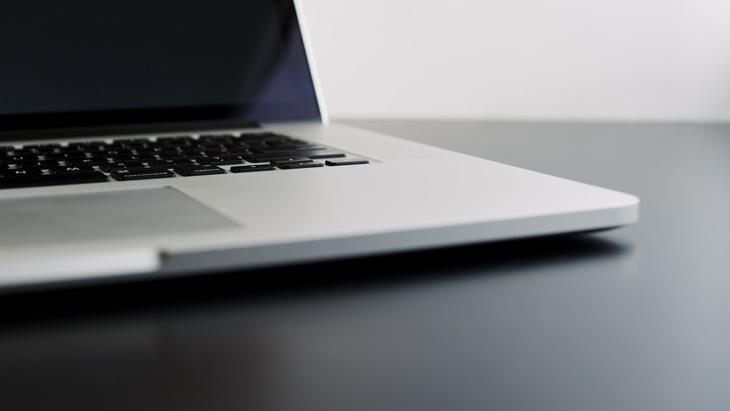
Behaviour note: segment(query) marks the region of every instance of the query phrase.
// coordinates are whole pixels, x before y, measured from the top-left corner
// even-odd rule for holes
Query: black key
[[[176,175],[169,170],[162,168],[134,168],[130,169],[115,169],[110,172],[111,176],[117,180],[127,181],[134,180],[165,178],[173,177]]]
[[[232,141],[232,140],[236,138],[232,135],[228,135],[224,134],[225,135],[203,135],[199,136],[199,141],[206,143],[211,143],[216,142],[223,143]]]
[[[139,149],[137,150],[136,151],[136,156],[141,158],[146,157],[154,157],[155,154],[158,154],[151,149]]]
[[[194,165],[195,163],[194,161],[188,158],[178,158],[174,159],[170,159],[162,160],[161,162],[169,167],[184,165]]]
[[[320,150],[326,150],[326,147],[322,146],[300,146],[284,148],[276,147],[255,147],[250,150],[258,154],[272,154],[287,155],[296,153],[301,155],[302,152],[314,152]]]
[[[323,150],[327,149],[327,147],[320,145],[313,144],[307,143],[308,144],[299,145],[296,150]]]
[[[177,156],[169,156],[172,157],[196,157],[205,156],[204,152],[200,149],[191,149],[187,150],[184,150],[176,155]]]
[[[126,150],[130,150],[130,149],[127,144],[119,143],[115,142],[113,143],[107,147],[107,151]]]
[[[112,170],[121,169],[125,168],[124,164],[120,163],[108,163],[99,165],[100,170],[108,173],[112,171]]]
[[[121,142],[129,144],[147,144],[152,142],[149,138],[135,138],[133,139],[124,139],[114,140],[115,144],[117,142]]]
[[[50,156],[56,156],[60,155],[63,151],[64,149],[61,147],[51,147],[47,149],[41,149],[40,154],[46,157],[47,158]]]
[[[109,158],[110,157],[116,160],[133,160],[137,159],[135,153],[118,153],[114,154],[109,154]]]
[[[244,142],[238,141],[237,140],[229,143],[223,143],[222,146],[230,149],[233,148],[247,148],[248,146],[248,144]]]
[[[202,147],[208,149],[218,149],[223,146],[219,143],[210,141],[200,141],[198,145],[200,147]]]
[[[267,141],[267,145],[270,147],[283,149],[287,148],[298,149],[306,149],[308,148],[321,147],[313,143],[310,143],[302,141],[294,140],[286,140],[282,141]]]
[[[174,157],[167,159],[174,162],[178,162],[182,163],[189,162],[191,163],[194,162],[195,158],[190,157],[186,156],[176,156],[178,157]]]
[[[232,134],[225,133],[223,134],[212,134],[200,135],[199,138],[202,139],[217,140],[224,140],[237,138]]]
[[[163,150],[165,151],[160,151],[156,153],[162,158],[173,158],[181,156],[181,151],[175,150]]]
[[[106,145],[106,141],[96,140],[98,141],[78,142],[74,142],[68,143],[67,147],[84,147],[95,146]]]
[[[138,160],[125,160],[120,162],[124,164],[125,168],[136,168],[143,167],[144,163],[142,161]]]
[[[108,181],[108,178],[102,173],[95,171],[80,171],[80,172],[27,176],[4,176],[0,177],[0,188],[16,188],[54,185],[75,184],[102,182]]]
[[[103,153],[101,152],[97,153],[87,153],[87,157],[85,158],[69,159],[66,160],[75,161],[84,161],[85,159],[89,159],[93,161],[106,161],[106,159],[110,157],[105,154],[101,154]]]
[[[202,164],[211,165],[231,165],[244,164],[244,160],[232,158],[231,159],[215,158],[209,158],[205,160],[198,160],[198,163]]]
[[[243,156],[238,154],[223,154],[223,155],[216,156],[223,160],[239,160],[243,158]]]
[[[249,141],[256,141],[275,138],[276,139],[280,139],[275,134],[267,132],[262,132],[264,133],[245,133],[241,134],[239,138],[240,140]]]
[[[265,147],[261,147],[257,149],[257,151],[266,152],[279,152],[296,151],[299,146],[292,144],[269,144]]]
[[[147,166],[151,168],[157,168],[170,169],[174,166],[173,165],[169,165],[164,162],[165,161],[155,160],[149,160],[151,161],[147,161]],[[120,168],[125,168],[123,167],[117,167]]]
[[[25,149],[25,148],[20,150],[16,150],[14,154],[16,156],[21,156],[29,158],[39,158],[37,157],[41,155],[37,150],[29,149]]]
[[[300,157],[294,157],[284,158],[274,159],[270,160],[272,164],[277,165],[289,163],[300,163],[311,162],[310,158],[298,156]]]
[[[157,161],[158,159],[157,157],[150,155],[139,155],[141,156],[137,156],[138,161],[146,162],[151,161]]]
[[[182,176],[194,176],[203,175],[224,174],[225,170],[219,167],[207,165],[195,165],[193,166],[178,166],[173,168],[173,171]]]
[[[4,177],[23,176],[38,176],[44,174],[40,168],[22,168],[20,169],[7,169],[0,171],[0,175]]]
[[[310,145],[314,145],[314,143],[311,143],[306,141],[300,140],[293,138],[289,137],[288,140],[290,143],[299,145],[303,146]]]
[[[239,144],[244,144],[248,146],[259,145],[265,145],[265,140],[262,139],[257,137],[241,137],[233,141]]]
[[[65,156],[65,154],[59,153],[47,153],[43,155],[43,158],[47,161],[64,161],[68,159]]]
[[[268,146],[263,142],[252,141],[247,144],[249,150],[254,151],[260,149],[268,149],[272,148]]]
[[[30,145],[32,146],[23,146],[21,150],[19,150],[20,153],[27,154],[36,154],[36,155],[41,153],[40,148],[34,145]]]
[[[168,144],[175,143],[187,143],[192,142],[194,141],[193,137],[189,136],[173,136],[169,137],[159,137],[156,139],[158,143],[164,143]]]
[[[220,149],[216,150],[212,150],[206,149],[206,150],[202,152],[207,156],[218,156],[228,154],[228,152],[229,151]]]
[[[368,160],[360,159],[353,159],[347,158],[349,159],[338,159],[328,160],[324,163],[328,166],[340,166],[351,165],[368,164],[369,162]]]
[[[24,145],[23,148],[50,148],[61,147],[61,145],[56,143],[51,143],[47,144],[34,144]]]
[[[50,169],[54,167],[59,167],[60,165],[61,164],[57,161],[41,161],[43,162],[39,162],[39,168],[44,169]]]
[[[4,161],[9,163],[13,162],[17,162],[28,161],[38,160],[38,156],[36,155],[12,155],[3,158]]]
[[[231,156],[237,156],[238,158],[242,158],[245,156],[251,156],[253,153],[248,150],[240,149],[232,149],[226,154],[224,155]]]
[[[95,158],[87,158],[83,159],[67,159],[65,162],[66,165],[89,165],[87,166],[101,165],[109,163],[109,159]]]
[[[318,162],[307,161],[309,162],[291,162],[280,164],[276,164],[279,168],[287,170],[292,169],[313,168],[318,167],[323,167],[325,164]]]
[[[282,158],[284,157],[271,160],[270,161],[275,165],[277,165],[287,163],[306,163],[312,161],[309,158],[301,156],[290,156],[292,157]]]
[[[83,151],[71,151],[67,153],[66,152],[66,157],[70,159],[74,159],[87,158],[89,157],[88,153],[87,153]]]
[[[216,156],[205,156],[197,155],[195,156],[190,156],[182,157],[186,160],[198,162],[205,161],[213,159],[218,159],[218,157]],[[178,159],[172,159],[176,161]]]
[[[290,144],[296,141],[288,137],[279,135],[268,135],[270,136],[265,136],[262,141],[266,143],[267,144]]]
[[[49,170],[54,173],[68,173],[84,171],[94,171],[93,167],[86,165],[70,165],[66,166],[60,166],[50,167]]]
[[[301,152],[302,155],[311,159],[323,159],[340,158],[345,157],[345,154],[341,152],[329,151],[315,151],[311,152],[307,151],[305,152]]]
[[[233,173],[255,172],[258,171],[268,171],[275,170],[275,167],[269,164],[253,164],[251,165],[235,166],[230,168],[229,171]]]
[[[15,163],[18,168],[25,168],[23,169],[32,168],[46,168],[45,166],[49,165],[48,162],[35,160],[36,161],[25,160],[27,161],[23,161]]]
[[[243,157],[248,161],[253,163],[268,162],[276,163],[293,162],[297,162],[312,161],[307,158],[297,155],[292,156],[272,155],[256,155],[252,156]]]

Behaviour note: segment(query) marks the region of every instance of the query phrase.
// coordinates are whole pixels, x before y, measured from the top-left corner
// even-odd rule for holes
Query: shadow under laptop
[[[336,297],[443,284],[472,279],[488,280],[506,276],[541,275],[560,272],[564,267],[608,261],[614,264],[626,259],[632,253],[632,246],[593,235],[569,234],[375,256],[253,270],[210,273],[174,278],[63,288],[41,291],[20,291],[0,296],[0,325],[6,332],[15,327],[24,328],[34,324],[65,323],[98,319],[108,320],[117,316],[152,315],[250,307]]]
[[[0,394],[7,409],[50,409],[61,403],[74,410],[247,409],[265,410],[300,409],[350,409],[390,394],[392,387],[386,375],[399,375],[401,383],[411,382],[420,399],[422,374],[439,375],[445,371],[439,360],[445,355],[471,363],[474,349],[504,341],[522,341],[521,334],[553,325],[545,320],[545,313],[583,307],[583,301],[596,299],[618,306],[635,261],[632,247],[596,236],[563,236],[444,249],[234,273],[0,296]],[[443,379],[457,382],[464,377],[455,369]]]

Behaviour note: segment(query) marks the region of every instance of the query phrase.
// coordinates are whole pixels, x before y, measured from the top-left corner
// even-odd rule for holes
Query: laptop
[[[638,198],[630,195],[329,122],[296,0],[152,0],[43,2],[7,0],[0,21],[0,40],[4,63],[0,67],[0,289],[40,288],[177,276],[309,262],[553,234],[589,231],[623,226],[638,221]]]

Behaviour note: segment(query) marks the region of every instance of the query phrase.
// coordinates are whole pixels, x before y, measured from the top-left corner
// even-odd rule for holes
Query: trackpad
[[[235,228],[238,224],[173,188],[160,188],[49,196],[0,200],[0,247],[60,242],[86,241],[99,239],[122,238],[179,233],[204,230]]]

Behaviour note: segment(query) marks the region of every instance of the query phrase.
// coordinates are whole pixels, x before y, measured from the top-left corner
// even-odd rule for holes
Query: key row
[[[107,175],[90,167],[81,169],[60,171],[51,173],[29,172],[25,170],[0,170],[0,188],[12,188],[104,182],[110,181]],[[171,168],[149,167],[127,168],[112,169],[108,171],[109,175],[116,180],[123,181],[169,178],[178,175],[185,177],[225,174],[226,170],[218,166],[193,164],[176,166]],[[299,158],[288,160],[278,160],[267,163],[251,164],[230,167],[229,173],[241,173],[265,171],[271,171],[277,168],[285,170],[322,167],[326,166],[339,166],[369,164],[369,160],[352,158],[326,160],[323,164],[322,162]]]

